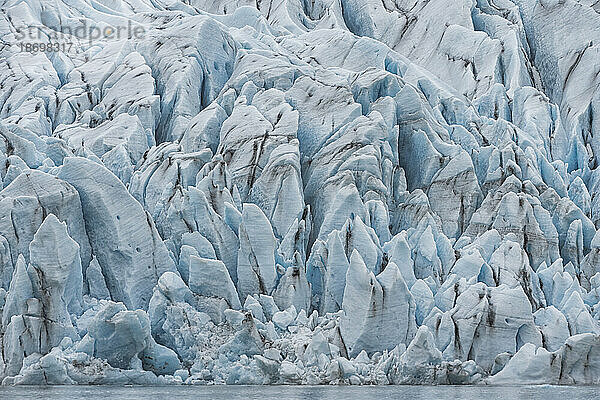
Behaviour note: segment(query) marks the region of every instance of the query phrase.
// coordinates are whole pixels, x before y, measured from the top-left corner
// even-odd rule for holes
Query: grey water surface
[[[46,386],[0,387],[0,400],[25,399],[56,399],[61,400],[80,399],[93,400],[128,399],[219,400],[261,400],[272,399],[285,400],[318,399],[328,400],[332,399],[359,400],[373,399],[378,400],[405,399],[410,400],[429,399],[480,399],[484,400],[503,399],[577,400],[600,399],[600,388],[592,386],[569,387],[565,386],[517,386],[511,387],[501,386],[378,386],[368,387],[338,386],[192,386],[148,387],[84,386]]]

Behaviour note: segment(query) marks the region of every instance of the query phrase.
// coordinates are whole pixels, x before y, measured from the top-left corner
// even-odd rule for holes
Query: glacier
[[[600,3],[589,0],[0,0],[0,380],[3,385],[137,384],[141,385],[198,384],[432,384],[600,384],[600,63]],[[42,51],[41,42],[61,45]]]

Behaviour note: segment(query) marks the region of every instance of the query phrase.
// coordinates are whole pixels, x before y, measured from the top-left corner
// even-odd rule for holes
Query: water
[[[498,399],[567,400],[586,400],[599,398],[599,388],[594,386],[576,387],[554,386],[528,386],[506,387],[480,386],[375,386],[371,387],[331,386],[181,386],[159,387],[122,387],[100,386],[65,386],[43,387],[0,387],[0,400],[25,399],[29,400],[42,399],[73,400],[71,399],[100,400],[125,399],[138,400],[164,399],[169,400],[258,400],[276,399],[281,400],[298,400],[302,399],[319,400],[369,400],[400,400],[475,399],[491,400]]]

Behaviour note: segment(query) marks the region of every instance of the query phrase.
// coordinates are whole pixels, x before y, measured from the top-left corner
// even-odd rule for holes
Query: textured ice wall
[[[226,383],[237,384],[301,383],[400,384],[537,383],[600,384],[600,167],[600,4],[587,0],[290,0],[94,1],[0,0],[0,341],[0,376],[4,384]]]

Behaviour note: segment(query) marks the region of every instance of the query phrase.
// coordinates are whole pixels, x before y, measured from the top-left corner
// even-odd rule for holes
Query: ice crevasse
[[[0,377],[2,384],[594,384],[600,383],[600,105],[600,6],[588,0],[310,0],[75,1],[3,0],[0,24]],[[139,28],[131,37],[81,37],[71,33],[83,24],[89,29]],[[57,51],[25,51],[24,43],[68,43]],[[35,39],[28,36],[26,27],[37,27]]]

